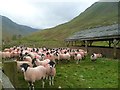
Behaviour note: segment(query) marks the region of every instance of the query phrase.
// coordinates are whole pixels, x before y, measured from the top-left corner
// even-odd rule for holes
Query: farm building
[[[78,41],[82,41],[84,44],[85,48],[89,53],[93,53],[94,50],[89,50],[92,45],[93,42],[98,41],[108,41],[108,44],[109,48],[106,49],[110,49],[111,50],[106,50],[108,53],[112,52],[112,53],[108,55],[111,56],[115,58],[120,58],[118,54],[120,51],[119,47],[116,46],[119,44],[120,40],[120,36],[119,25],[117,24],[115,24],[113,25],[98,27],[91,29],[82,30],[76,33],[72,36],[65,39],[65,41],[67,44],[67,46],[72,45],[72,46],[77,44],[75,43]],[[102,53],[106,53],[105,54],[107,53],[103,52],[103,50],[99,51]],[[111,44],[113,44],[113,48],[112,49]],[[106,48],[102,48],[105,50]],[[99,49],[97,48],[96,48],[97,50]]]

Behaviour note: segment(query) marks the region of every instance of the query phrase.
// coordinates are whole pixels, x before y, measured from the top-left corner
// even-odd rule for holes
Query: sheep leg
[[[34,84],[32,82],[32,90],[34,90]]]
[[[29,82],[28,86],[29,84],[29,90],[31,90],[31,82]]]
[[[53,86],[54,84],[54,76],[50,77],[52,78],[52,82],[51,82]]]
[[[29,82],[29,90],[34,90],[34,84],[31,82]]]
[[[46,76],[45,79],[48,80],[48,76]]]
[[[42,87],[43,89],[45,84],[44,79],[42,79]]]
[[[79,59],[78,61],[77,59],[76,64],[78,64]]]
[[[49,84],[51,87],[51,76],[49,76]]]

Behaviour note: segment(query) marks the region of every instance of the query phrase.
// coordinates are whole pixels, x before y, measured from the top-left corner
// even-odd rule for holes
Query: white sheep
[[[43,66],[47,65],[50,61],[49,59],[44,59],[46,60],[41,61],[38,59],[34,59],[32,63],[36,65],[37,66],[42,65]]]
[[[45,67],[47,71],[47,76],[49,79],[49,83],[50,87],[52,85],[54,85],[54,78],[56,74],[55,62],[54,61],[50,61]]]
[[[64,54],[59,53],[61,54],[58,54],[58,56],[59,60],[63,60],[62,59],[66,60],[70,60],[70,56],[71,57],[69,53],[68,52]]]
[[[24,56],[23,59],[23,61],[28,61],[32,63],[32,58],[29,56]]]
[[[90,58],[91,58],[92,61],[96,61],[96,59],[102,57],[102,54],[97,53],[99,54],[93,53]]]
[[[30,87],[28,88],[34,89],[34,84],[33,83],[37,80],[42,80],[42,88],[44,88],[44,86],[45,82],[44,82],[46,75],[46,68],[44,66],[40,66],[34,67],[35,68],[29,67],[29,65],[25,63],[21,65],[21,69],[24,73],[24,79],[29,82]]]
[[[46,78],[49,78],[49,83],[50,87],[52,85],[54,85],[54,78],[56,74],[55,63],[54,61],[48,59],[42,60],[44,61],[39,61],[39,59],[34,59],[34,62],[33,63],[34,67],[39,66],[44,66],[46,69],[47,73]],[[34,64],[35,63],[35,65]]]
[[[82,55],[80,54],[75,54],[74,57],[75,61],[76,59],[76,63],[77,65],[79,61],[82,60]]]
[[[28,64],[31,68],[32,67],[34,66],[28,61],[19,61],[15,60],[17,64],[17,69],[19,73],[21,70],[21,65],[24,63]]]
[[[90,56],[91,60],[92,61],[96,61],[97,57],[95,53],[94,53]]]
[[[8,52],[2,52],[2,58],[6,59],[7,58],[11,58],[11,53],[7,51]]]

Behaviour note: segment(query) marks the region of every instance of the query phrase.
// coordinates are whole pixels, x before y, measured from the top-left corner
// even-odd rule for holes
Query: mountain
[[[65,44],[64,39],[72,35],[76,32],[80,31],[81,30],[85,30],[85,29],[97,27],[109,25],[113,24],[118,23],[118,2],[96,2],[79,15],[70,21],[66,23],[59,25],[53,28],[43,30],[39,32],[37,32],[29,36],[22,39],[20,40],[24,43],[29,42],[27,43],[31,43],[33,42],[38,46],[56,47],[63,46],[64,48]]]
[[[27,26],[21,25],[18,24],[14,22],[8,18],[4,16],[0,16],[1,17],[0,22],[2,22],[2,38],[4,39],[8,38],[12,38],[14,36],[18,36],[19,35],[23,36],[28,35],[38,30]]]

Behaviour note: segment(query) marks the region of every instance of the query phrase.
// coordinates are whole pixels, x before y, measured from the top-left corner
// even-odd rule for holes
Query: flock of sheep
[[[42,80],[42,86],[44,89],[45,80],[49,80],[49,85],[54,85],[54,78],[56,74],[56,70],[55,66],[57,63],[58,65],[61,60],[66,60],[64,61],[69,62],[71,60],[75,60],[77,65],[78,63],[79,65],[80,60],[84,59],[87,55],[87,52],[85,50],[79,49],[62,48],[54,48],[50,49],[45,47],[41,48],[33,48],[21,46],[15,46],[13,47],[4,49],[3,51],[0,51],[0,56],[5,59],[8,58],[14,58],[17,64],[17,66],[18,70],[23,72],[24,76],[24,79],[29,83],[29,87],[30,89],[34,89],[34,82],[37,80]],[[96,54],[94,53],[90,56],[92,62],[93,61],[97,61],[95,60],[99,57],[102,57],[102,54]]]

